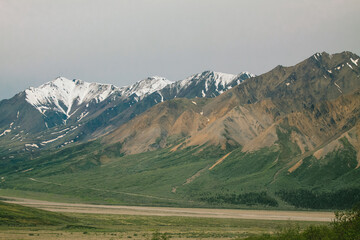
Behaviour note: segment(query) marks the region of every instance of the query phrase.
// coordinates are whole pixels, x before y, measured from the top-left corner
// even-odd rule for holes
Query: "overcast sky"
[[[270,70],[279,64],[287,66],[293,65],[317,52],[325,51],[331,53],[341,52],[347,50],[360,54],[360,0],[216,0],[60,0],[0,0],[0,99],[8,98],[30,86],[38,86],[59,76],[63,76],[72,79],[77,78],[90,82],[110,83],[120,86],[132,84],[148,76],[159,75],[175,81],[205,70],[211,70],[229,73],[248,71],[255,74],[261,74]]]

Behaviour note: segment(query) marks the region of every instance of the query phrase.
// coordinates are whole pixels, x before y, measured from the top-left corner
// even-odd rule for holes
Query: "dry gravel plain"
[[[107,205],[65,203],[54,202],[12,197],[2,197],[6,202],[18,204],[56,212],[63,212],[69,216],[80,217],[81,219],[92,218],[101,229],[101,223],[105,223],[103,230],[80,229],[74,230],[62,230],[58,227],[4,228],[0,229],[0,240],[31,239],[51,240],[76,239],[104,239],[108,240],[113,239],[151,239],[155,231],[158,230],[163,233],[167,232],[172,239],[185,239],[189,240],[193,239],[215,239],[220,240],[240,238],[253,234],[270,233],[276,231],[277,227],[286,226],[289,224],[301,224],[301,226],[306,226],[310,224],[325,224],[334,218],[334,214],[330,212],[283,211],[257,210],[222,209],[184,208]],[[115,225],[105,225],[110,223]]]
[[[218,218],[250,219],[267,220],[281,220],[323,222],[330,222],[334,217],[334,213],[330,212],[291,211],[261,210],[220,209],[190,208],[157,207],[135,206],[107,205],[84,204],[64,203],[53,202],[29,199],[10,197],[3,197],[8,199],[6,202],[19,204],[55,212],[89,213],[96,214],[108,214],[131,215],[162,216],[174,216],[195,217]]]

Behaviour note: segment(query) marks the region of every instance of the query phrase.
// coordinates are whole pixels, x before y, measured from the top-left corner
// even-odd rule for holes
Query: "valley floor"
[[[35,217],[46,216],[46,212],[37,212],[31,209],[37,208],[52,211],[61,212],[61,218],[70,220],[59,224],[37,225],[14,225],[0,224],[0,240],[29,239],[59,240],[64,239],[126,239],[212,239],[241,239],[260,234],[277,232],[282,229],[294,226],[304,229],[309,226],[320,225],[326,225],[335,216],[331,212],[279,211],[222,209],[179,208],[161,207],[148,207],[130,206],[63,203],[14,197],[4,197],[0,200],[11,203],[17,203],[9,205],[16,211],[23,212],[32,211]],[[33,207],[16,210],[18,204]]]
[[[14,203],[26,206],[33,207],[49,211],[58,212],[80,213],[103,214],[133,215],[154,216],[168,216],[191,217],[218,218],[248,219],[261,220],[281,220],[323,222],[329,222],[334,219],[334,214],[330,212],[291,211],[261,210],[220,209],[190,208],[156,207],[108,205],[83,204],[66,203],[62,203],[20,198],[0,196],[3,198],[8,199],[4,202]]]

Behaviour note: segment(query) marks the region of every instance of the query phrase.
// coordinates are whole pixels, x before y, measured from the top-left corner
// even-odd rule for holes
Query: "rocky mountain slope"
[[[278,66],[267,73],[245,80],[241,84],[231,87],[231,82],[237,82],[237,76],[224,75],[220,79],[216,73],[204,72],[185,81],[189,86],[188,90],[177,90],[178,83],[172,83],[140,100],[130,108],[124,110],[114,107],[119,114],[104,119],[103,123],[124,122],[113,131],[85,144],[77,144],[54,151],[26,152],[0,162],[1,187],[9,189],[14,188],[29,191],[38,191],[77,196],[95,201],[154,205],[245,207],[255,205],[266,207],[334,209],[349,208],[360,199],[360,153],[360,77],[359,56],[349,52],[336,54],[317,53],[294,66],[286,67]],[[213,98],[201,97],[207,86],[219,95]],[[227,85],[230,89],[221,94],[221,86]],[[96,122],[89,121],[83,125],[89,127],[91,122],[96,130]],[[182,93],[193,98],[177,98]],[[213,86],[202,79],[212,79]],[[171,99],[166,98],[169,93],[175,96]],[[199,83],[192,86],[191,79]]]
[[[219,73],[207,71],[201,74],[197,74],[186,79],[174,83],[162,77],[149,77],[130,86],[120,88],[108,84],[88,83],[77,79],[71,80],[60,77],[37,88],[32,87],[7,100],[0,101],[0,138],[4,149],[12,149],[12,151],[32,151],[44,148],[60,147],[77,142],[85,141],[95,138],[112,130],[160,102],[178,97],[190,98],[195,96],[202,97],[211,97],[216,96],[253,75],[246,73],[235,75]]]
[[[245,151],[250,151],[273,145],[279,139],[275,130],[283,125],[296,129],[291,134],[301,149],[313,149],[337,134],[354,127],[358,119],[359,104],[357,95],[360,86],[359,69],[357,62],[358,56],[345,51],[345,53],[330,55],[326,53],[318,53],[293,67],[287,67],[279,66],[267,73],[254,78],[239,85],[216,98],[205,102],[200,99],[169,101],[156,106],[140,116],[134,119],[109,135],[105,137],[103,141],[112,143],[119,142],[124,145],[123,150],[128,153],[136,153],[170,145],[168,138],[183,138],[182,147],[208,144],[221,145],[223,149],[242,146]]]

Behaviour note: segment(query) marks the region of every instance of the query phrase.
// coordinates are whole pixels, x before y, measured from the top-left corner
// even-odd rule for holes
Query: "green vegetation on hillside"
[[[215,205],[225,203],[237,205],[238,204],[245,204],[249,206],[258,204],[270,206],[274,207],[278,206],[278,202],[273,198],[269,196],[266,192],[254,193],[256,192],[248,192],[250,193],[238,194],[234,193],[230,194],[216,194],[206,193],[202,194],[199,198],[199,200],[208,202]]]
[[[323,209],[350,209],[355,203],[360,202],[360,189],[351,188],[347,189],[342,189],[337,191],[331,192],[317,192],[309,190],[302,189],[294,190],[282,190],[276,193],[281,199],[296,207],[302,208]]]
[[[284,128],[276,145],[249,153],[241,151],[241,147],[234,150],[219,164],[210,170],[208,169],[229,152],[213,146],[197,146],[171,152],[171,148],[131,155],[122,155],[118,144],[108,146],[104,148],[96,141],[55,152],[46,152],[30,161],[25,159],[14,162],[8,162],[8,167],[2,170],[0,184],[0,189],[13,189],[25,191],[55,194],[74,197],[83,202],[122,204],[178,206],[196,207],[257,208],[275,208],[290,209],[294,207],[301,208],[330,209],[343,209],[351,207],[358,199],[360,186],[358,179],[360,169],[355,169],[356,155],[351,145],[344,141],[345,147],[329,154],[320,161],[310,156],[312,164],[308,164],[306,158],[302,165],[291,174],[287,173],[289,159],[300,151],[289,141],[290,133]],[[333,164],[347,165],[341,169],[341,175],[337,175]]]
[[[70,224],[76,222],[75,218],[69,217],[62,214],[50,212],[29,207],[22,206],[20,205],[7,203],[0,201],[0,226],[30,226],[47,225],[51,225]]]
[[[171,152],[172,147],[131,155],[122,155],[120,143],[103,146],[99,141],[95,141],[55,151],[45,151],[29,160],[26,155],[21,159],[1,162],[0,177],[0,189],[4,189],[55,194],[63,196],[64,200],[75,197],[79,202],[164,206],[203,207],[244,208],[271,208],[292,209],[296,208],[309,209],[348,209],[360,199],[359,167],[357,168],[356,151],[346,138],[339,139],[342,145],[319,160],[311,155],[302,159],[302,164],[292,172],[288,172],[289,168],[301,159],[299,147],[291,141],[291,133],[297,129],[284,124],[277,129],[278,139],[274,145],[250,152],[243,152],[241,147],[233,148],[228,156],[229,151],[216,146],[194,146]],[[215,162],[227,155],[222,162],[214,166]]]
[[[14,124],[12,131],[0,139],[0,190],[37,193],[61,196],[65,199],[77,199],[81,202],[192,207],[291,209],[347,209],[360,199],[359,129],[360,83],[358,79],[360,68],[355,64],[351,66],[349,61],[360,57],[350,52],[331,55],[325,53],[317,54],[291,67],[278,66],[267,73],[249,79],[212,99],[203,98],[185,99],[180,98],[200,96],[191,91],[202,89],[212,73],[206,72],[200,86],[189,85],[187,91],[170,97],[174,92],[162,95],[168,100],[156,105],[159,95],[149,97],[150,102],[141,101],[133,105],[127,101],[109,108],[101,108],[100,112],[81,122],[81,126],[71,126],[71,121],[66,121],[75,133],[60,138],[52,136],[56,129],[56,135],[67,131],[64,127],[49,125],[47,130],[42,123],[35,136],[18,125],[17,120],[33,126],[34,122],[18,117],[17,111],[3,111],[7,119],[3,131]],[[14,99],[5,102],[8,110],[13,106],[24,107]],[[79,143],[96,135],[101,137],[89,142]],[[24,132],[24,138],[15,138],[16,131]],[[69,140],[76,135],[76,141],[65,146],[64,142]],[[27,106],[27,110],[35,113],[41,118],[37,110]],[[42,138],[47,139],[48,144],[42,145]],[[12,124],[9,117],[18,119]],[[64,145],[52,149],[62,141]],[[104,134],[111,129],[115,130],[108,134]]]

